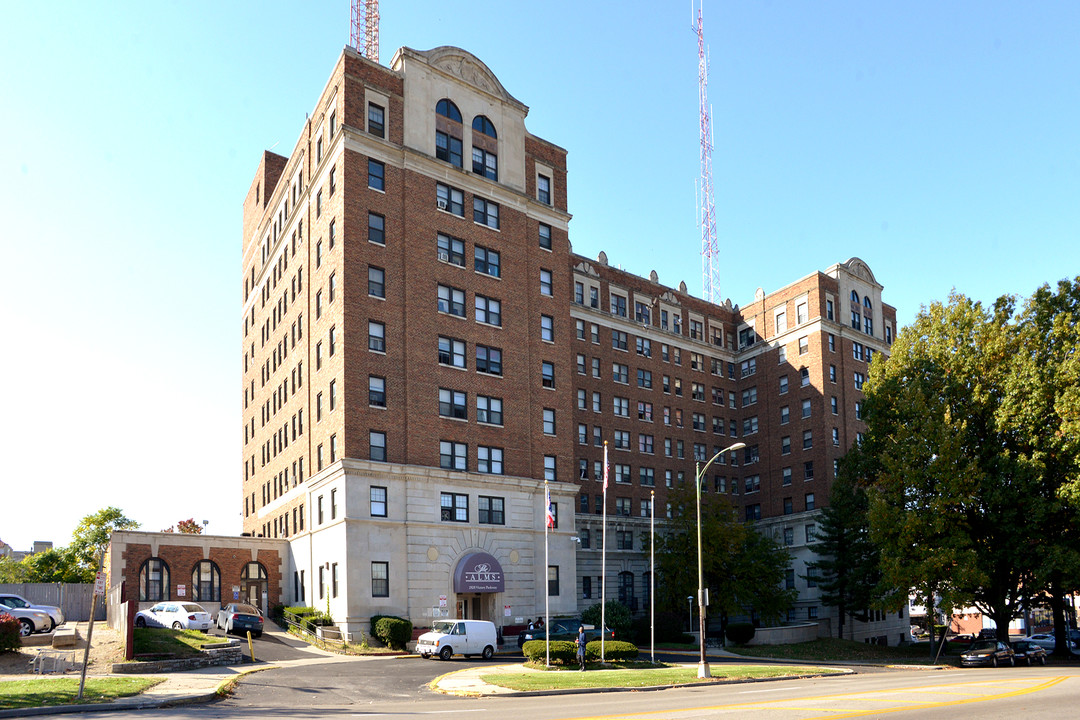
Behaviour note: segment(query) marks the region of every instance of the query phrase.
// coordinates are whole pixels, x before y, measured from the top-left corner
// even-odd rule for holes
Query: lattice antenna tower
[[[379,63],[379,11],[378,0],[352,0],[351,13],[351,46],[363,55],[374,62]]]
[[[701,247],[703,282],[703,299],[717,304],[721,303],[719,275],[719,257],[711,163],[713,146],[712,142],[711,111],[708,99],[707,87],[708,81],[708,58],[704,41],[702,12],[699,5],[696,20],[696,27],[692,27],[698,37],[699,69],[700,156],[699,217],[701,233]]]

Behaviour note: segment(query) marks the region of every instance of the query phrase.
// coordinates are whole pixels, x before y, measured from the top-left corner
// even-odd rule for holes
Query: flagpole
[[[549,627],[550,615],[549,611],[550,593],[549,585],[550,581],[549,576],[550,571],[548,541],[549,526],[551,525],[551,507],[550,492],[547,479],[545,478],[544,486],[545,490],[544,495],[545,506],[544,511],[545,563],[544,572],[545,614],[545,667],[550,668],[550,646]]]
[[[650,590],[649,594],[650,598],[650,648],[651,662],[655,665],[655,549],[655,491],[650,491]]]
[[[603,477],[602,532],[601,544],[602,548],[601,600],[601,626],[600,630],[601,640],[601,663],[605,664],[606,616],[606,550],[607,546],[606,537],[606,496],[608,485],[608,443],[605,439],[604,444]]]

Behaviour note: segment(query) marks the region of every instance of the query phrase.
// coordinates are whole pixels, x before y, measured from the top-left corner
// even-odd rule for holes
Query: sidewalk
[[[142,677],[164,677],[164,681],[140,694],[111,702],[79,705],[66,705],[32,708],[0,709],[0,718],[115,710],[129,710],[208,702],[215,699],[225,689],[245,674],[271,668],[360,660],[365,658],[357,656],[345,656],[325,651],[313,646],[308,647],[311,652],[319,654],[320,658],[257,663],[232,666],[219,666],[181,672],[148,674]],[[77,680],[80,676],[76,671],[61,675],[10,675],[0,676],[0,682],[16,680],[73,678]],[[112,675],[105,673],[87,674],[88,679],[98,677],[139,677],[130,674]],[[264,634],[292,638],[288,633],[266,627]]]

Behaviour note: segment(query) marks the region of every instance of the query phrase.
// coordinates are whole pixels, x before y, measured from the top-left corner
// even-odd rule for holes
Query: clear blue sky
[[[239,533],[241,204],[263,149],[289,152],[349,35],[349,2],[190,2],[7,2],[0,56],[0,183],[4,279],[0,286],[3,465],[0,538],[20,549],[39,539],[65,544],[80,516],[113,504],[154,531],[189,517],[210,520],[209,532]],[[714,170],[724,296],[738,303],[855,255],[870,264],[903,323],[953,288],[987,302],[1002,293],[1028,295],[1038,285],[1080,272],[1080,2],[977,2],[721,2],[706,0],[705,17],[715,134]],[[530,107],[529,130],[568,149],[571,238],[575,251],[592,257],[604,249],[615,264],[702,292],[694,189],[698,171],[697,51],[689,2],[548,2],[383,0],[381,58],[387,64],[398,47],[462,46],[484,60],[512,94]]]

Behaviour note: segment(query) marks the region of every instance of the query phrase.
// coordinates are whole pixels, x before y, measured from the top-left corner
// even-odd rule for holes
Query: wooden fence
[[[0,584],[0,593],[8,593],[20,595],[31,603],[58,606],[62,610],[66,621],[75,621],[84,622],[89,620],[93,590],[93,584],[48,583],[12,583],[10,584]],[[99,598],[95,620],[104,620],[106,616],[105,602]]]

